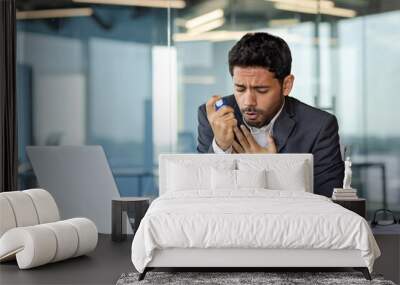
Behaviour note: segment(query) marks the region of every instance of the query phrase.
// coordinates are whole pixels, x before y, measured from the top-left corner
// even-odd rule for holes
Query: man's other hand
[[[236,125],[234,128],[234,132],[236,137],[238,141],[234,140],[232,144],[233,149],[233,153],[277,153],[277,148],[274,140],[268,132],[267,137],[267,141],[268,143],[266,147],[261,147],[256,141],[252,135],[247,128],[243,125],[241,125],[241,131]]]
[[[218,96],[214,96],[209,100],[207,101],[206,106],[207,118],[214,134],[214,137],[218,146],[224,151],[228,149],[232,145],[234,138],[234,133],[233,128],[237,126],[237,121],[234,116],[234,111],[232,107],[224,105],[217,112],[215,109],[215,103],[222,97]]]

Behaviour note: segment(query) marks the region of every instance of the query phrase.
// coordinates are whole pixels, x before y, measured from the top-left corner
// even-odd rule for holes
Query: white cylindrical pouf
[[[22,192],[30,196],[33,202],[36,209],[37,215],[38,213],[39,224],[49,223],[57,221],[60,219],[59,211],[56,203],[54,199],[49,192],[43,189],[30,189],[22,191]]]
[[[51,262],[55,262],[73,257],[77,250],[79,241],[78,234],[75,228],[69,223],[62,221],[57,222],[44,224],[41,226],[50,228],[56,236],[57,246],[56,254]]]
[[[57,245],[56,237],[53,231],[49,228],[38,225],[37,226],[33,226],[11,229],[4,234],[0,240],[1,247],[1,251],[9,250],[9,254],[16,254],[17,263],[20,269],[26,269],[42,265],[50,262],[55,257]]]
[[[16,226],[16,222],[13,210],[10,203],[7,198],[2,196],[2,193],[0,193],[0,237],[6,232],[10,229],[15,228]]]
[[[20,191],[13,191],[9,192],[2,192],[3,197],[7,198],[13,210],[15,217],[16,223],[18,227],[22,227],[35,225],[39,223],[37,213],[34,205],[32,200],[29,195]]]
[[[74,219],[64,220],[74,226],[78,233],[79,241],[78,249],[75,254],[74,257],[85,254],[95,249],[97,245],[98,237],[98,233],[96,225],[90,220],[85,218],[72,218]]]

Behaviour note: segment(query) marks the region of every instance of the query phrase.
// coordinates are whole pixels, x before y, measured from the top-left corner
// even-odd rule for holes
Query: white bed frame
[[[170,249],[155,250],[152,261],[148,264],[143,273],[139,275],[139,280],[142,280],[147,272],[155,268],[166,268],[179,267],[183,268],[192,267],[209,267],[214,268],[219,267],[228,268],[226,267],[237,268],[241,271],[245,268],[260,268],[283,267],[288,268],[303,267],[316,267],[320,268],[325,267],[352,267],[357,270],[362,271],[366,279],[371,280],[369,272],[359,250],[340,250],[318,249],[252,249],[246,248],[240,249],[236,248],[216,249],[170,248]],[[309,167],[308,168],[309,185],[308,192],[313,192],[313,159],[312,154],[237,154],[233,155],[197,154],[162,154],[159,158],[159,187],[160,195],[166,192],[166,165],[168,160],[183,159],[203,161],[207,163],[222,156],[226,159],[236,159],[242,157],[248,159],[267,159],[272,161],[276,159],[282,160],[289,159],[287,160],[305,161]]]

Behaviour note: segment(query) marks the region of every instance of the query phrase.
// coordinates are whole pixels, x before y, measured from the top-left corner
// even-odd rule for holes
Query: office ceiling
[[[181,9],[174,9],[173,14],[177,26],[181,23],[181,30],[185,31],[184,25],[185,21],[192,19],[218,9],[223,11],[224,24],[214,29],[233,29],[241,30],[254,29],[275,23],[278,25],[293,22],[315,21],[315,14],[310,13],[296,12],[286,10],[278,9],[278,5],[292,2],[295,7],[301,2],[314,2],[317,0],[184,0],[185,7]],[[17,10],[21,12],[26,11],[86,7],[90,7],[95,9],[99,7],[113,9],[130,9],[136,14],[143,15],[152,11],[147,7],[115,5],[94,4],[88,3],[97,0],[89,0],[87,4],[84,0],[78,0],[84,2],[78,3],[73,0],[16,0]],[[322,6],[328,2],[336,8],[354,11],[354,16],[359,16],[379,13],[396,10],[400,10],[400,0],[337,0],[333,1],[325,0],[320,0]],[[320,21],[333,21],[349,16],[340,16],[327,13],[320,16]],[[132,1],[142,1],[140,0],[118,0],[127,2]],[[100,0],[112,2],[116,0]],[[182,0],[172,0],[175,1],[184,1]]]

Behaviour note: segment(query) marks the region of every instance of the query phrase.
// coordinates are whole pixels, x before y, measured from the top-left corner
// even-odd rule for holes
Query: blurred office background
[[[160,152],[196,152],[197,130],[197,107],[214,94],[225,95],[232,94],[232,80],[228,72],[227,55],[230,48],[245,32],[266,31],[280,36],[288,42],[293,56],[293,73],[296,77],[294,89],[291,95],[309,104],[331,112],[338,117],[342,145],[346,145],[353,162],[353,186],[359,190],[359,195],[368,199],[368,212],[385,206],[400,213],[400,100],[398,84],[400,77],[400,0],[390,0],[191,0],[17,0],[17,74],[19,153],[19,183],[21,189],[34,186],[36,182],[25,152],[25,145],[102,145],[122,196],[157,195],[157,159]]]

